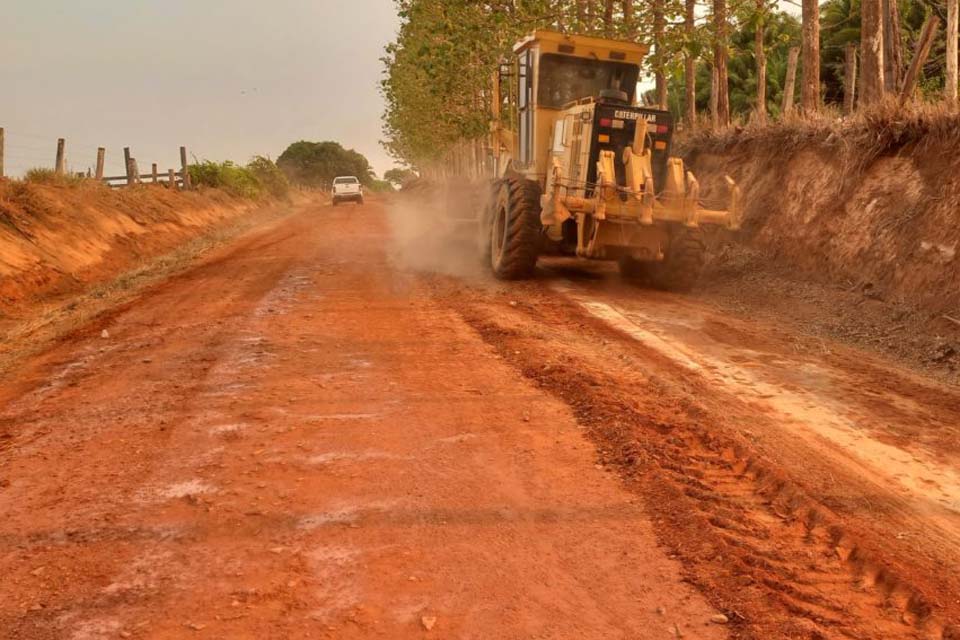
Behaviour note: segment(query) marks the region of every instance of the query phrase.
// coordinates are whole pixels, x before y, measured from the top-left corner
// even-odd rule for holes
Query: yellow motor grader
[[[741,191],[728,176],[725,209],[704,208],[698,182],[680,158],[670,156],[674,122],[670,112],[635,105],[640,64],[648,49],[640,44],[538,30],[514,46],[514,59],[502,65],[494,81],[492,138],[494,187],[481,219],[480,243],[494,274],[503,280],[530,277],[541,254],[559,254],[618,261],[623,275],[666,289],[687,290],[695,283],[704,262],[703,224],[738,229]]]

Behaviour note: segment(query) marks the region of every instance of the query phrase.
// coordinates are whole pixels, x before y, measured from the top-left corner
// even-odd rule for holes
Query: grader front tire
[[[498,279],[513,280],[529,278],[533,274],[540,251],[541,233],[542,226],[540,220],[540,190],[536,183],[519,177],[509,177],[502,181],[494,203],[490,224],[490,262],[493,273]]]
[[[650,277],[652,284],[657,288],[668,291],[681,292],[688,292],[693,288],[700,276],[705,262],[706,248],[700,230],[685,229],[675,234],[671,241],[663,261],[651,264]]]

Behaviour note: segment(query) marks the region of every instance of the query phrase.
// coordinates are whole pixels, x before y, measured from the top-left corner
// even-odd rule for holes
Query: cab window
[[[567,104],[584,98],[597,97],[602,90],[611,89],[624,91],[632,103],[639,75],[639,69],[636,65],[627,63],[577,58],[559,54],[544,54],[540,60],[538,99],[539,106],[551,108],[560,108]]]

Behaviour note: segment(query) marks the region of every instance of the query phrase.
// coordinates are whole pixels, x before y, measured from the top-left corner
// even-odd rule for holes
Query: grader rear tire
[[[623,279],[636,283],[644,283],[648,280],[652,263],[648,261],[643,261],[635,259],[629,256],[624,256],[619,259],[618,264],[620,274]]]
[[[670,244],[663,261],[650,264],[649,275],[651,283],[657,288],[664,290],[678,292],[688,292],[693,288],[700,276],[705,262],[706,249],[701,232],[697,229],[688,229],[684,228],[673,235]]]
[[[491,212],[489,224],[489,257],[492,270],[497,279],[512,280],[528,278],[533,274],[540,250],[542,224],[540,220],[540,189],[536,183],[520,177],[508,177],[501,181]]]

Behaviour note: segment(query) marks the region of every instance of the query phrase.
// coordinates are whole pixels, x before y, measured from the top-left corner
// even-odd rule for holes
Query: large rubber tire
[[[508,177],[502,180],[491,210],[488,226],[489,236],[489,262],[493,273],[498,279],[513,280],[528,278],[533,274],[540,251],[542,224],[540,220],[540,188],[535,182],[519,177]]]
[[[632,282],[641,283],[646,283],[649,279],[650,273],[650,269],[653,263],[649,261],[641,261],[628,256],[624,256],[617,261],[621,277]]]
[[[655,287],[663,290],[679,292],[688,292],[694,287],[700,276],[705,262],[706,247],[701,232],[697,229],[682,228],[673,234],[663,262],[650,263],[649,272],[650,283]]]

